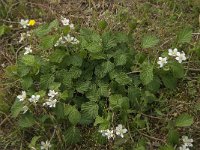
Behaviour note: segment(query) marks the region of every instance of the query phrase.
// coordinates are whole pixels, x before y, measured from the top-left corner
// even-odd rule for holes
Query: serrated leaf
[[[83,94],[84,92],[88,91],[91,81],[84,81],[86,82],[78,83],[78,85],[76,89],[78,92]]]
[[[115,78],[116,82],[120,84],[120,85],[124,85],[131,84],[132,80],[126,73],[122,72],[121,72],[118,74],[117,75]]]
[[[15,100],[15,101],[11,108],[11,113],[14,118],[16,118],[19,114],[22,110],[23,112],[23,106],[24,106],[22,102],[18,100]]]
[[[35,124],[35,120],[33,116],[34,115],[32,115],[28,113],[26,113],[26,114],[22,116],[18,122],[19,126],[23,128],[27,128],[33,126]]]
[[[174,145],[178,144],[179,140],[179,135],[178,131],[174,129],[170,129],[167,136],[167,140],[169,144]]]
[[[74,125],[75,125],[80,121],[81,115],[79,111],[74,107],[73,106],[68,116],[69,121]]]
[[[172,70],[173,76],[176,78],[183,78],[185,73],[184,70],[184,69],[183,65],[177,62],[174,62],[174,63],[170,65],[170,66]]]
[[[26,65],[30,66],[34,66],[36,61],[34,56],[32,55],[25,55],[23,56],[21,61]]]
[[[94,102],[87,102],[81,105],[81,109],[82,113],[86,115],[87,118],[91,119],[95,119],[98,114],[99,106]]]
[[[146,85],[150,83],[153,79],[153,65],[149,64],[151,63],[146,63],[146,62],[142,64],[142,69],[140,74],[140,78],[142,81],[144,85]]]
[[[78,55],[71,55],[65,58],[65,62],[67,65],[71,65],[79,67],[82,65],[83,59]]]
[[[179,44],[180,43],[189,43],[192,37],[192,29],[190,28],[184,28],[184,29],[180,31],[177,38]]]
[[[58,119],[59,118],[64,119],[65,115],[65,107],[63,103],[59,102],[60,103],[57,103],[55,108],[54,111]]]
[[[115,56],[115,62],[116,66],[121,66],[126,64],[127,60],[127,55],[125,54],[119,54],[119,56],[118,54],[116,58]]]
[[[108,90],[109,86],[108,84],[100,83],[99,85],[98,92],[101,96],[108,97],[109,93],[109,88]]]
[[[33,85],[33,79],[29,76],[22,78],[21,83],[24,90],[26,90]]]
[[[170,89],[175,89],[177,86],[177,81],[174,77],[169,74],[170,75],[162,75],[161,77],[163,82],[165,86],[166,87]]]
[[[193,118],[193,117],[186,113],[184,113],[182,114],[175,119],[175,125],[178,127],[187,127],[192,125],[194,121]]]
[[[104,73],[109,73],[113,68],[114,70],[114,64],[109,61],[105,62],[104,61],[101,65],[103,74]]]
[[[144,38],[142,40],[142,48],[150,48],[156,45],[157,43],[158,45],[159,39],[157,37],[150,35],[146,35],[148,36],[144,36]]]
[[[54,35],[47,35],[49,36],[45,36],[41,38],[41,40],[40,47],[45,50],[52,48],[54,46],[55,40],[57,37]]]
[[[128,42],[129,38],[128,40],[128,37],[126,33],[119,32],[115,34],[115,38],[118,43],[123,43]]]
[[[54,76],[50,74],[45,74],[47,75],[41,75],[40,80],[40,82],[41,88],[46,89],[50,87],[50,86],[54,81],[55,77]]]
[[[79,142],[81,138],[81,134],[79,129],[73,126],[73,127],[68,128],[66,132],[64,134],[64,139],[66,143],[66,144],[70,145],[75,144]]]
[[[102,51],[102,41],[100,35],[91,30],[87,29],[81,29],[80,33],[81,35],[81,44],[82,48],[86,49],[87,50],[92,53],[97,53],[101,51]]]
[[[69,73],[72,79],[76,79],[81,76],[82,72],[82,70],[77,67],[72,66],[69,71]]]
[[[114,94],[116,95],[111,95],[109,98],[109,104],[111,108],[116,110],[123,107],[123,105],[129,101],[128,97],[122,97],[122,95],[118,94]]]
[[[50,56],[50,61],[53,62],[60,63],[67,54],[68,56],[68,53],[63,50],[61,50],[57,49],[57,50],[53,52]]]
[[[113,35],[109,32],[104,32],[106,33],[103,33],[102,37],[102,41],[104,50],[107,50],[116,46],[117,46],[116,39],[115,41],[115,36]]]

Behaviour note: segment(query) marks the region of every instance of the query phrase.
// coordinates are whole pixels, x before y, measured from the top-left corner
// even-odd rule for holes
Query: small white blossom
[[[20,38],[19,43],[20,43],[26,39],[24,38],[26,38],[31,36],[29,31],[25,33],[20,33]]]
[[[173,56],[177,56],[177,53],[178,51],[176,47],[174,50],[170,49],[168,51],[168,55]]]
[[[55,99],[51,99],[51,98],[46,101],[48,102],[43,103],[43,106],[46,106],[44,105],[51,107],[49,108],[56,107],[57,100]]]
[[[185,54],[186,53],[182,52],[183,53],[177,52],[177,57],[175,59],[180,63],[182,63],[182,61],[186,60]]]
[[[159,57],[159,61],[156,63],[160,65],[160,69],[161,68],[166,64],[167,64],[167,57],[162,58],[164,57]]]
[[[193,139],[189,139],[188,136],[182,136],[182,140],[183,140],[185,146],[189,147],[193,147],[193,143],[192,145],[193,142]]]
[[[68,42],[72,44],[78,44],[79,42],[76,38],[69,35],[69,34],[66,36],[64,36],[64,39]]]
[[[108,139],[112,139],[110,138],[114,139],[115,137],[114,131],[111,129],[112,130],[107,129],[105,133],[104,132],[105,136],[107,136]]]
[[[19,100],[20,101],[24,101],[26,98],[26,92],[24,91],[22,91],[22,94],[17,96],[17,97]]]
[[[32,53],[32,49],[31,46],[27,46],[26,48],[25,46],[25,50],[24,55],[26,55],[30,53]]]
[[[67,19],[62,16],[61,17],[61,21],[64,26],[70,25],[69,24],[69,19]]]
[[[70,29],[74,29],[74,24],[70,23],[72,24],[69,25]]]
[[[58,92],[53,91],[55,90],[49,90],[48,96],[52,98],[56,96],[58,93]]]
[[[40,97],[40,95],[32,95],[30,99],[29,97],[29,101],[35,103],[37,103]]]
[[[122,137],[123,139],[124,135],[123,134],[127,133],[127,129],[125,127],[124,130],[121,124],[119,124],[116,128],[115,130],[116,134],[117,135]]]
[[[28,111],[28,107],[27,106],[23,106],[23,114],[24,114]]]
[[[49,141],[48,140],[45,142],[42,141],[41,144],[41,150],[45,149],[43,150],[49,150],[50,147],[51,149],[51,145]]]
[[[100,130],[99,132],[103,135],[101,136],[107,136],[105,135],[106,131],[107,130]]]
[[[189,147],[188,149],[186,145],[183,145],[179,147],[179,150],[190,150]]]
[[[28,25],[29,21],[30,20],[26,19],[27,20],[21,19],[19,23],[20,23],[23,28],[27,28],[25,27],[29,26],[29,23]]]

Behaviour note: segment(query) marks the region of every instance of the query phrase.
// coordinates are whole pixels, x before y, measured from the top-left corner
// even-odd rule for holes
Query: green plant
[[[60,26],[58,21],[55,20],[48,24],[43,24],[31,31],[31,38],[27,39],[29,47],[26,47],[24,55],[21,53],[17,61],[16,65],[10,66],[6,68],[6,75],[15,80],[19,80],[22,88],[22,94],[17,97],[11,109],[11,113],[14,118],[18,118],[18,125],[23,131],[27,128],[34,129],[36,134],[30,142],[29,147],[38,147],[37,141],[42,138],[52,140],[55,145],[60,142],[60,147],[80,142],[81,138],[81,131],[79,127],[93,124],[96,128],[97,142],[104,143],[105,139],[97,130],[107,131],[107,129],[115,127],[118,124],[122,124],[131,131],[148,125],[150,122],[140,115],[155,111],[160,104],[159,97],[160,99],[159,91],[165,87],[172,90],[176,88],[178,80],[184,77],[185,73],[183,66],[181,62],[186,59],[174,59],[173,56],[163,62],[159,62],[161,68],[154,62],[158,59],[138,52],[134,50],[133,45],[134,45],[132,36],[123,32],[115,32],[107,31],[105,27],[101,27],[102,31],[98,32],[91,29],[79,29],[80,36],[72,37],[71,34],[78,35],[70,26],[69,21],[64,20],[66,26]],[[191,125],[194,120],[188,115],[181,116],[170,126],[169,130],[176,126],[181,127]],[[142,48],[152,48],[160,41],[154,36],[145,36],[142,41]],[[178,41],[181,43],[187,42],[191,37],[187,34],[191,34],[190,30],[185,30],[182,34],[178,36]],[[178,134],[175,129],[174,132],[170,131],[168,135],[169,139],[169,144],[173,145],[178,143],[177,140]],[[110,143],[121,146],[127,141],[131,141],[132,136],[126,134],[123,139],[119,139]],[[161,56],[168,57],[168,53],[164,52]],[[40,128],[40,133],[36,132],[36,128]],[[57,138],[52,132],[58,132]],[[135,147],[146,147],[140,144]],[[102,26],[107,26],[104,22]],[[164,147],[171,147],[170,145]]]

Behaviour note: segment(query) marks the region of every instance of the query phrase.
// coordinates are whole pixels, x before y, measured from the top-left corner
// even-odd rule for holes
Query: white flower
[[[49,90],[48,96],[52,98],[56,96],[58,93],[58,92],[53,91],[55,90]]]
[[[108,139],[109,139],[113,138],[114,140],[115,134],[114,136],[114,131],[112,130],[107,129],[104,134],[105,134],[105,137],[106,135]]]
[[[61,21],[64,26],[70,25],[69,24],[69,19],[67,19],[62,16],[61,17]]]
[[[190,150],[189,147],[188,149],[186,145],[183,145],[179,147],[179,150]]]
[[[70,29],[74,29],[74,24],[71,24],[69,25]]]
[[[17,96],[17,97],[19,100],[20,101],[24,101],[26,98],[26,92],[24,91],[22,91],[22,94]]]
[[[24,114],[28,111],[28,107],[27,106],[23,106],[23,114]]]
[[[182,140],[183,140],[185,146],[189,147],[193,147],[193,143],[192,145],[193,142],[193,139],[189,139],[188,136],[182,136]]]
[[[60,44],[64,44],[66,41],[65,42],[62,36],[57,40],[57,41],[54,46],[56,47],[57,46]]]
[[[78,44],[79,42],[75,37],[71,36],[68,34],[68,35],[63,37],[66,41],[72,44]]]
[[[48,140],[45,142],[42,141],[41,144],[41,150],[44,149],[44,150],[48,150],[51,146],[50,142]]]
[[[30,33],[30,31],[26,32],[28,33],[20,33],[20,38],[19,43],[20,43],[26,39],[24,38],[31,36]]]
[[[115,130],[116,134],[117,135],[122,137],[123,139],[124,135],[123,134],[127,133],[127,129],[125,127],[124,130],[121,124],[119,124],[116,128]]]
[[[28,25],[29,21],[27,18],[27,20],[21,19],[19,23],[21,24],[23,28],[26,28],[29,24]]]
[[[170,49],[168,51],[168,55],[173,56],[177,56],[177,53],[178,51],[176,47],[174,50]]]
[[[177,57],[175,59],[180,63],[182,63],[183,60],[186,60],[185,54],[186,53],[182,52],[183,53],[177,52]]]
[[[160,69],[161,68],[166,64],[167,64],[167,57],[161,58],[163,57],[159,57],[159,61],[156,63],[160,65]]]
[[[47,105],[48,106],[51,108],[54,107],[56,107],[57,100],[55,99],[51,99],[51,98],[46,101],[48,102],[43,103],[43,106]]]
[[[102,133],[102,136],[107,136],[105,135],[106,131],[107,130],[101,130],[98,132]]]
[[[32,95],[30,99],[29,97],[29,101],[35,103],[37,103],[40,97],[40,95]]]
[[[32,51],[31,46],[27,46],[26,48],[25,46],[25,50],[24,55],[26,55],[30,53],[32,53]]]

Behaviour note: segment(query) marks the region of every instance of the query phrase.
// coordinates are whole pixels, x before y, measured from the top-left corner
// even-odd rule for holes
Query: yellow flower
[[[32,19],[33,20],[29,20],[29,24],[28,22],[29,26],[34,26],[36,22],[36,21]]]

